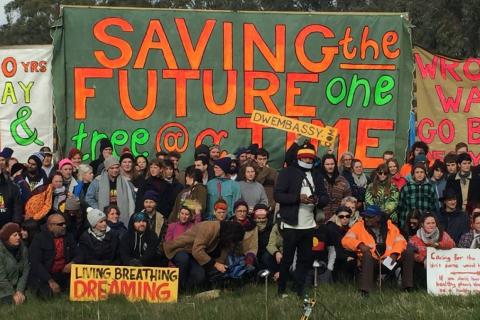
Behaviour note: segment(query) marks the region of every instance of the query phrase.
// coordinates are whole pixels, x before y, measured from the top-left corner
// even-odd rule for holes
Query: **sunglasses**
[[[62,222],[58,223],[50,223],[53,225],[57,226],[62,227],[66,226],[66,223],[65,222]]]
[[[350,219],[351,215],[338,215],[339,220],[340,219],[344,219],[345,218]]]

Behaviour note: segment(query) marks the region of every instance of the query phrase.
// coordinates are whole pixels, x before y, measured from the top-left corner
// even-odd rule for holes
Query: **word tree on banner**
[[[62,20],[56,31],[54,47],[55,103],[65,109],[56,109],[61,143],[64,152],[74,146],[84,152],[84,161],[98,157],[98,140],[108,137],[113,142],[115,156],[127,145],[135,155],[153,156],[157,151],[179,151],[190,160],[197,145],[219,143],[223,149],[232,154],[236,148],[256,143],[270,151],[274,166],[281,166],[286,150],[295,139],[295,133],[249,121],[254,110],[306,122],[319,127],[329,126],[337,131],[334,147],[339,155],[348,150],[362,160],[365,168],[373,168],[382,162],[382,153],[388,149],[402,155],[407,147],[408,120],[411,103],[413,64],[409,24],[402,14],[355,14],[243,12],[116,8],[86,8],[65,6],[62,11]]]
[[[70,301],[96,301],[105,300],[112,296],[119,295],[125,296],[130,301],[139,301],[143,300],[151,303],[172,302],[176,302],[178,297],[178,268],[131,267],[123,266],[110,266],[73,264],[71,269],[70,290]]]
[[[476,249],[461,249],[457,248],[448,250],[439,250],[429,247],[427,250],[427,288],[429,293],[436,295],[442,295],[449,294],[454,295],[475,294],[480,292],[480,250]]]
[[[443,159],[444,155],[451,151],[455,151],[455,145],[460,142],[468,143],[474,164],[478,164],[480,157],[480,112],[479,108],[480,96],[479,82],[480,78],[480,58],[471,58],[461,61],[432,54],[416,46],[414,50],[417,90],[417,111],[418,119],[417,134],[420,140],[428,144],[433,158]]]
[[[0,148],[9,147],[14,150],[13,156],[25,163],[28,156],[37,151],[43,146],[53,147],[53,109],[51,63],[52,59],[52,46],[32,46],[30,47],[0,48],[0,61],[1,65],[0,78]]]

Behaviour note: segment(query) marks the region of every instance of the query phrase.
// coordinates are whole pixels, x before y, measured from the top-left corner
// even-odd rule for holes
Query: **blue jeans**
[[[201,284],[205,281],[206,277],[205,271],[203,267],[198,264],[198,263],[192,255],[184,251],[181,251],[176,254],[173,259],[174,264],[179,268],[180,283],[180,287],[183,289],[191,288],[197,286]]]

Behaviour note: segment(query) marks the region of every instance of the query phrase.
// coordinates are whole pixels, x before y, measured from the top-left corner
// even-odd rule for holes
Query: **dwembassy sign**
[[[250,122],[253,109],[302,120],[320,126],[328,125],[338,129],[338,154],[350,149],[370,169],[380,163],[382,152],[388,149],[402,154],[406,146],[409,113],[411,100],[412,72],[411,45],[408,24],[400,14],[319,14],[154,10],[64,7],[62,13],[63,20],[55,35],[54,86],[59,133],[64,150],[74,146],[85,152],[84,161],[97,157],[96,146],[101,138],[110,137],[116,152],[128,145],[135,154],[151,154],[160,150],[186,152],[189,157],[197,145],[217,143],[232,153],[237,147],[257,143],[271,151],[271,158],[279,165],[285,149],[295,138],[293,133],[281,133],[277,130]]]
[[[119,266],[82,265],[73,264],[71,272],[70,295],[70,301],[95,301],[104,300],[113,295],[122,295],[131,301],[145,300],[152,303],[167,302],[176,302],[178,295],[178,268],[172,268],[131,267]]]

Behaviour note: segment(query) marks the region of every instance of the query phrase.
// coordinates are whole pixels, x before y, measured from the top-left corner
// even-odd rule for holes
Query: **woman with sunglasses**
[[[365,199],[365,205],[368,206],[376,205],[392,219],[392,221],[397,222],[398,220],[396,211],[399,200],[399,192],[396,186],[391,181],[387,165],[385,164],[381,164],[375,170],[372,183],[367,188]]]
[[[341,241],[349,229],[349,224],[352,213],[351,209],[345,206],[340,206],[336,211],[336,212],[326,224],[326,242],[328,254],[327,273],[332,273],[334,280],[348,279],[352,279],[354,274],[356,264],[355,255],[353,252],[347,250],[342,246]]]

